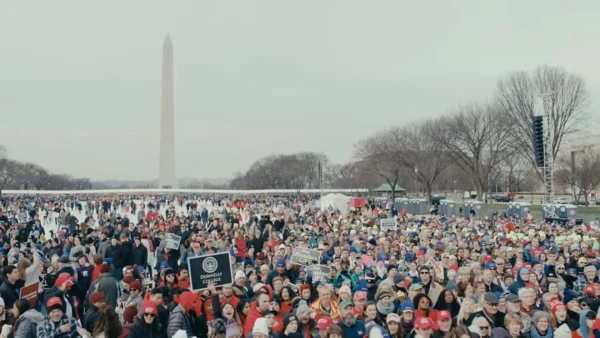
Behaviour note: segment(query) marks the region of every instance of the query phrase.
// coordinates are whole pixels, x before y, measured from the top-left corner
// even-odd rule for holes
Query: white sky
[[[38,163],[52,170],[95,179],[156,179],[158,168],[161,50],[164,37],[169,32],[174,43],[177,177],[218,178],[229,177],[238,170],[246,170],[256,158],[273,153],[323,150],[334,163],[352,159],[353,143],[387,126],[441,114],[463,102],[491,98],[498,79],[515,70],[531,70],[542,64],[558,65],[583,75],[590,87],[593,111],[598,107],[600,84],[600,19],[600,2],[530,1],[290,1],[108,0],[97,2],[74,0],[0,0],[0,144],[6,145],[12,157]]]

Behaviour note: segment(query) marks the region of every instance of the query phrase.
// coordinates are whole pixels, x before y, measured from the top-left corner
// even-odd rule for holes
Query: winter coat
[[[39,338],[67,338],[74,337],[72,338],[81,337],[77,331],[78,325],[75,318],[70,319],[64,314],[60,321],[56,326],[52,324],[49,317],[44,318],[43,322],[40,323],[37,328],[37,333]],[[66,333],[62,333],[60,327],[66,324],[70,324],[71,330]]]
[[[5,305],[5,309],[12,309],[15,302],[19,299],[19,295],[16,289],[21,289],[24,285],[24,280],[18,280],[15,284],[11,284],[8,280],[4,280],[0,286],[0,295],[4,301]]]
[[[95,322],[98,312],[99,309],[95,306],[94,305],[90,305],[87,309],[88,309],[85,314],[83,322],[83,328],[87,330],[89,332],[93,332],[93,330],[95,326]]]
[[[195,335],[193,331],[194,326],[191,317],[187,314],[186,314],[184,309],[179,303],[172,311],[169,318],[167,330],[167,337],[172,338],[176,334],[178,330],[185,330],[188,337],[192,337]]]
[[[155,332],[148,332],[144,331],[139,323],[134,325],[128,330],[128,334],[126,336],[122,335],[121,338],[156,338],[160,337],[160,334]],[[125,326],[123,332],[125,333]]]
[[[85,299],[86,307],[89,303],[89,297],[93,292],[98,291],[102,293],[105,297],[105,303],[115,308],[116,308],[117,304],[117,300],[120,296],[120,291],[118,283],[116,279],[109,272],[105,272],[100,275],[97,280],[92,283],[87,293]]]
[[[43,322],[44,316],[40,313],[34,309],[30,309],[19,316],[16,321],[14,327],[14,338],[38,338],[37,326]]]
[[[135,265],[140,266],[145,268],[148,263],[148,249],[142,244],[133,247],[132,252],[132,264]]]

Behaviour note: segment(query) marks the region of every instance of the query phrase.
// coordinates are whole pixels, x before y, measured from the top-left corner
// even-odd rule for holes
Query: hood
[[[191,292],[183,292],[179,297],[178,302],[184,310],[186,314],[190,314],[189,313],[195,300],[195,298]]]
[[[41,313],[34,309],[30,309],[21,315],[24,319],[27,319],[37,324],[41,323],[43,321],[44,317]]]
[[[501,327],[497,327],[492,330],[492,337],[499,338],[511,338],[511,336],[510,334],[506,329]]]
[[[583,335],[583,337],[589,337],[590,334],[588,326],[587,327],[586,315],[589,310],[582,310],[579,314],[579,321],[580,330]]]

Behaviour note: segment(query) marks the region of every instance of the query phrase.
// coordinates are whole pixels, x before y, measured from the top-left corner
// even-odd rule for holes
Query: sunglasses
[[[419,273],[423,275],[427,275],[430,273],[428,272],[427,272],[423,271],[425,272],[421,272]]]
[[[139,290],[136,289],[130,289],[131,292],[135,292]]]
[[[498,305],[498,303],[485,303],[488,305],[492,307],[497,307]]]
[[[144,317],[148,317],[153,318],[155,317],[155,314],[150,313],[146,313],[145,312]]]
[[[488,330],[489,328],[489,326],[482,326],[478,327],[483,331],[484,330]]]

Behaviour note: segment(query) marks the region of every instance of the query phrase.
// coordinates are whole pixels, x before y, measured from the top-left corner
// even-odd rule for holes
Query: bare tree
[[[355,146],[356,157],[361,161],[366,164],[369,171],[378,176],[390,186],[392,201],[395,197],[397,188],[402,176],[405,174],[404,167],[404,163],[398,160],[398,146],[394,137],[394,128],[378,132],[378,133],[366,139],[359,141]]]
[[[398,128],[391,129],[390,133],[388,153],[409,172],[414,173],[416,179],[423,187],[428,198],[428,203],[431,204],[431,198],[434,184],[442,172],[451,161],[451,156],[440,150],[439,144],[437,143],[435,134],[437,131],[432,121],[422,121],[424,122],[415,123]]]
[[[478,195],[478,199],[482,199],[484,189],[488,187],[490,175],[496,166],[513,153],[514,147],[511,137],[512,133],[511,125],[507,122],[504,114],[499,105],[493,103],[485,105],[473,103],[460,108],[453,114],[444,116],[436,122],[435,132],[433,134],[442,151],[452,157],[455,162],[464,172],[470,176]]]
[[[587,114],[586,110],[589,105],[588,92],[585,82],[581,76],[568,72],[564,69],[559,67],[542,66],[538,68],[531,74],[524,72],[517,72],[510,75],[498,83],[498,91],[499,101],[507,113],[514,132],[515,147],[522,150],[524,155],[538,174],[539,178],[543,181],[543,173],[536,166],[535,156],[533,146],[533,130],[532,126],[535,106],[541,95],[547,95],[547,108],[550,113],[550,123],[553,133],[552,145],[549,153],[555,161],[563,146],[565,139],[580,129]]]
[[[589,206],[589,197],[590,193],[596,190],[600,185],[600,151],[591,147],[587,147],[584,151],[579,153],[574,162],[570,156],[560,156],[557,162],[556,180],[560,183],[570,186],[574,194],[579,189],[578,193],[584,196],[585,204]]]
[[[16,162],[7,158],[3,157],[4,158],[0,158],[0,197],[3,190],[9,187],[18,175],[18,162]]]

